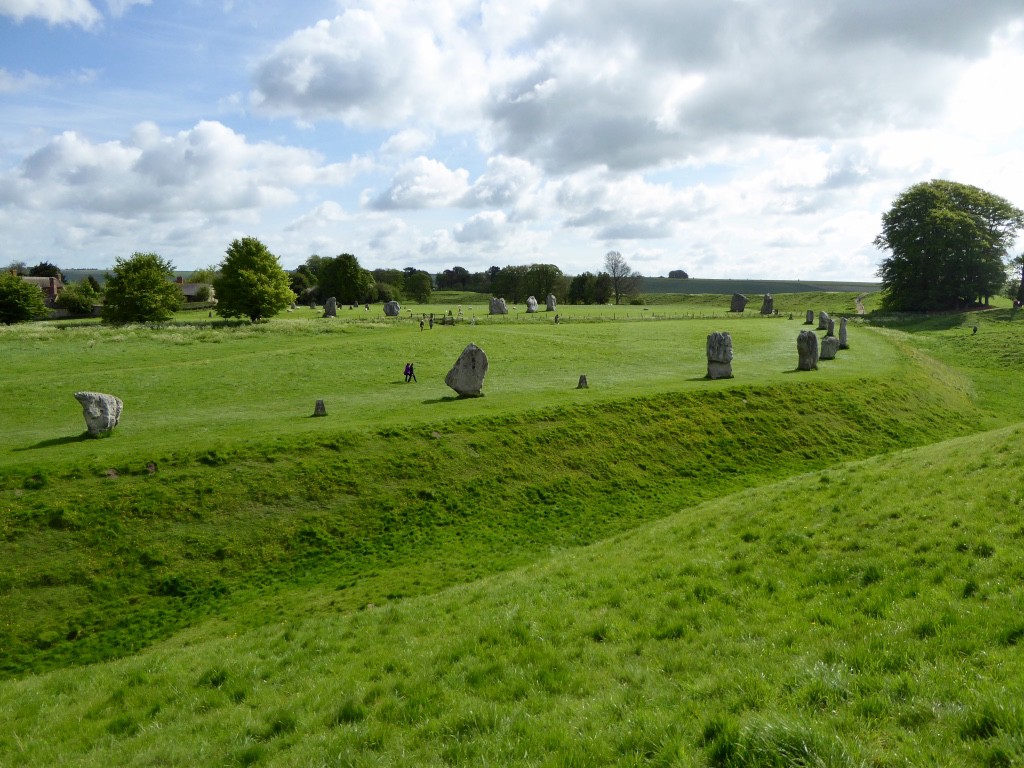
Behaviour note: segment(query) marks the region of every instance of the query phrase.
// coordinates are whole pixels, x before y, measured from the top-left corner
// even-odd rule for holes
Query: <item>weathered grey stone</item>
[[[557,310],[557,303],[556,298],[554,294],[549,294],[546,298],[546,311],[551,312]]]
[[[731,300],[730,312],[743,312],[749,300],[746,296],[738,293],[734,293]]]
[[[763,298],[762,305],[760,311],[760,315],[770,315],[774,314],[774,300],[772,294],[766,293]]]
[[[713,332],[707,336],[707,379],[713,379],[732,378],[733,375],[731,365],[733,354],[731,336],[728,332]]]
[[[839,350],[849,350],[847,326],[848,320],[844,317],[840,319],[839,342]]]
[[[835,359],[837,351],[839,350],[840,344],[839,339],[834,336],[826,336],[821,341],[821,348],[819,360],[831,360]]]
[[[818,353],[818,339],[816,334],[811,331],[801,331],[798,336],[797,343],[799,359],[798,362],[798,370],[808,371],[817,369]]]
[[[819,320],[818,323],[817,330],[827,330],[828,326],[829,316],[827,312],[821,311],[818,316]]]
[[[482,387],[488,367],[487,357],[483,350],[471,343],[463,351],[454,365],[445,378],[446,385],[456,391],[460,397],[477,397],[482,396]]]
[[[83,391],[73,394],[82,406],[88,432],[90,436],[99,436],[109,432],[119,423],[119,419],[123,409],[123,402],[118,398],[112,395],[96,392]]]
[[[316,417],[323,417],[327,416],[324,400],[322,399],[317,399],[315,405],[313,416]]]
[[[583,374],[585,375],[580,375],[578,384],[577,389],[589,388],[588,387],[587,375]]]
[[[814,325],[814,311],[810,309],[806,311],[806,318],[804,324],[809,325]]]
[[[494,315],[504,315],[508,313],[507,305],[504,298],[495,298],[493,297],[490,299],[489,314]]]
[[[828,318],[826,325],[826,337],[835,337],[834,329],[835,327],[834,323],[834,319]]]
[[[526,309],[527,313],[536,313],[538,309],[538,303],[536,298],[532,295],[527,298],[526,305]]]
[[[324,308],[323,317],[337,317],[337,302],[336,297],[330,297],[325,301]]]
[[[384,306],[384,312],[387,317],[398,317],[400,313],[401,309],[399,302],[392,300],[393,301],[386,302]]]

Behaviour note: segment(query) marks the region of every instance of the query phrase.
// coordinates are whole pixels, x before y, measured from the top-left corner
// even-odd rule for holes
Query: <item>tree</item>
[[[88,279],[84,279],[79,283],[65,286],[55,301],[55,306],[66,311],[72,315],[88,315],[92,313],[94,305],[98,302],[98,295]]]
[[[94,275],[88,274],[85,279],[85,280],[90,286],[95,294],[101,294],[103,290],[99,282]]]
[[[622,297],[635,295],[639,289],[640,274],[632,270],[629,265],[618,251],[610,251],[605,258],[605,269],[611,281],[611,287],[616,306]]]
[[[688,279],[688,274],[683,270],[679,269],[677,270],[673,270],[668,273],[668,277],[674,279]]]
[[[158,322],[170,319],[183,302],[183,296],[180,287],[172,281],[174,269],[172,264],[155,253],[136,253],[127,259],[117,257],[112,273],[106,277],[102,315],[104,323],[123,324],[135,322]]]
[[[942,180],[933,180],[915,185],[899,195],[882,218],[882,232],[874,240],[876,247],[890,251],[892,255],[882,261],[878,273],[882,283],[883,305],[886,309],[904,311],[959,309],[976,301],[986,301],[1006,279],[1003,259],[1018,230],[1024,227],[1024,213],[1003,198],[973,186]]]
[[[319,293],[323,302],[334,296],[340,304],[351,304],[369,301],[374,282],[371,274],[361,267],[356,257],[351,254],[342,254],[325,262],[321,268],[319,278]]]
[[[409,297],[419,303],[424,304],[430,301],[432,290],[432,283],[430,275],[426,272],[417,270],[411,274],[406,274],[404,278],[405,292]]]
[[[49,311],[45,303],[42,292],[37,285],[23,280],[22,276],[9,272],[5,272],[0,275],[0,321],[7,325],[29,321],[36,317],[45,316]]]
[[[599,272],[595,280],[593,292],[593,303],[600,305],[607,304],[613,293],[612,279],[607,272]]]
[[[596,276],[592,273],[588,272],[584,272],[572,278],[569,286],[566,304],[590,304],[594,303],[594,291],[596,280]]]
[[[63,275],[59,267],[49,262],[44,261],[30,268],[28,275],[34,277],[54,277],[63,280]]]
[[[524,291],[527,296],[533,295],[539,302],[543,303],[547,295],[552,294],[559,296],[565,296],[565,277],[557,266],[549,264],[533,264],[527,270],[524,281]]]
[[[213,284],[217,301],[216,312],[223,317],[248,317],[253,323],[271,317],[287,307],[296,299],[289,285],[289,276],[281,266],[277,257],[271,253],[263,243],[254,237],[233,240],[227,249],[225,258],[218,267],[218,275]]]
[[[3,272],[13,274],[20,276],[28,276],[29,272],[27,264],[23,261],[13,261],[3,268]]]
[[[525,300],[529,294],[526,291],[526,279],[528,267],[520,265],[515,266],[509,265],[492,273],[491,284],[491,289],[493,296],[517,303]]]
[[[1022,253],[1008,261],[1008,277],[1006,296],[1010,298],[1022,303],[1024,303],[1024,253]]]

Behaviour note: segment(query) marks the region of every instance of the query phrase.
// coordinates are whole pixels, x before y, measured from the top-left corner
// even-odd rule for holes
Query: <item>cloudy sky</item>
[[[647,276],[682,268],[695,277],[873,280],[881,254],[871,245],[892,198],[913,183],[939,177],[974,184],[1024,206],[1024,3],[1017,0],[442,0],[0,0],[0,263],[51,261],[63,267],[105,267],[136,251],[155,251],[185,270],[217,263],[233,237],[257,236],[292,269],[312,254],[354,253],[365,268],[414,266],[436,272],[457,264],[474,271],[507,264],[554,263],[570,274],[601,268],[605,252],[616,250]]]

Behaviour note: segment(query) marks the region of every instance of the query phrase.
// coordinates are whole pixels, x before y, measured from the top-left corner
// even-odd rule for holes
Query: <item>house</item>
[[[39,287],[43,293],[45,302],[48,307],[53,307],[57,298],[64,287],[62,280],[57,277],[38,277],[22,276],[22,279]]]
[[[181,289],[187,303],[214,301],[214,293],[212,285],[208,283],[197,283],[185,282],[183,277],[179,276],[174,279]]]

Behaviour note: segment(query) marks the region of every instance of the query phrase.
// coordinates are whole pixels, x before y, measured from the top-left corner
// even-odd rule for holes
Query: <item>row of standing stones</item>
[[[801,331],[797,338],[798,362],[797,370],[806,371],[817,370],[818,360],[835,360],[838,350],[849,350],[847,323],[847,318],[841,318],[838,338],[835,334],[835,322],[826,312],[822,311],[819,315],[819,324],[817,329],[826,331],[819,348],[818,336],[812,331]],[[727,332],[713,332],[707,336],[707,379],[733,378],[732,368],[733,352],[731,335]],[[813,324],[814,312],[808,309],[805,324]]]

